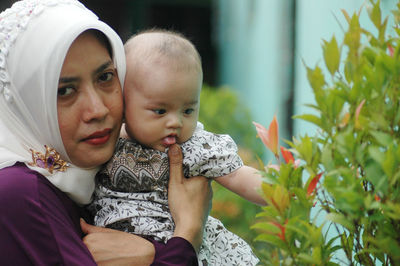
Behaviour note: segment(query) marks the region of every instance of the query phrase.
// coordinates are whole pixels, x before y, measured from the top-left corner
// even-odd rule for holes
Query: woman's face
[[[121,124],[123,107],[121,88],[112,59],[105,46],[91,33],[85,32],[78,37],[72,44],[66,56],[61,72],[58,88],[57,105],[59,126],[63,143],[67,153],[72,163],[80,167],[87,168],[98,166],[109,160],[113,153],[115,144],[119,134]]]

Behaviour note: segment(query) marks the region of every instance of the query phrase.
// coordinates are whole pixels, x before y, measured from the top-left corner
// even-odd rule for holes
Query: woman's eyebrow
[[[93,74],[94,76],[102,72],[106,69],[111,65],[114,63],[110,60],[111,61],[108,61],[99,66],[98,68],[93,71]],[[71,83],[79,81],[80,78],[78,77],[60,77],[59,82],[60,83]]]
[[[110,60],[104,63],[96,69],[93,73],[95,75],[96,75],[102,72],[112,65],[114,63]]]
[[[60,77],[59,81],[59,85],[61,83],[71,83],[75,82],[79,80],[79,78],[73,77]]]

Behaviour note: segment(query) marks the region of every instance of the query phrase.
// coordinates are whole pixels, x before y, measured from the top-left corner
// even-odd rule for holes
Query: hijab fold
[[[69,48],[73,41],[83,32],[90,29],[100,30],[108,38],[113,51],[114,63],[118,71],[120,82],[124,84],[125,70],[125,59],[123,45],[118,35],[107,25],[98,19],[96,15],[75,0],[25,0],[17,2],[10,8],[0,14],[0,169],[13,165],[17,162],[23,162],[30,168],[42,174],[53,184],[68,195],[79,204],[89,204],[94,187],[94,176],[99,168],[83,169],[72,164],[64,147],[58,125],[57,110],[57,94],[58,82],[63,62]],[[32,150],[44,155],[46,151],[45,145],[56,150],[68,165],[66,171],[49,171],[40,164],[32,165]]]

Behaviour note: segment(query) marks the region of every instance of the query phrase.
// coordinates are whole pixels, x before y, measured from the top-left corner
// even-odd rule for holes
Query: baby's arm
[[[258,170],[254,168],[247,166],[242,166],[237,170],[229,174],[219,177],[215,179],[218,183],[235,193],[248,200],[254,203],[261,205],[266,205],[265,201],[260,194],[260,190],[262,182],[262,177]]]

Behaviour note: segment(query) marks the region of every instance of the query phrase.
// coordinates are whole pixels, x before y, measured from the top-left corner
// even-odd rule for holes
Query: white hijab
[[[94,176],[99,168],[87,169],[79,168],[71,164],[63,144],[59,129],[57,113],[57,94],[58,82],[63,62],[69,48],[76,37],[86,30],[91,29],[97,29],[106,35],[112,47],[114,60],[121,84],[124,84],[125,70],[125,59],[123,45],[118,35],[106,24],[98,20],[97,16],[76,0],[26,0],[17,2],[10,8],[0,14],[0,169],[13,165],[17,162],[23,162],[30,168],[42,174],[53,184],[66,193],[75,201],[80,204],[89,204],[94,187]],[[33,162],[31,149],[42,154],[46,153],[45,145],[55,149],[68,164],[66,171],[54,171],[50,173],[47,169],[28,164]]]

